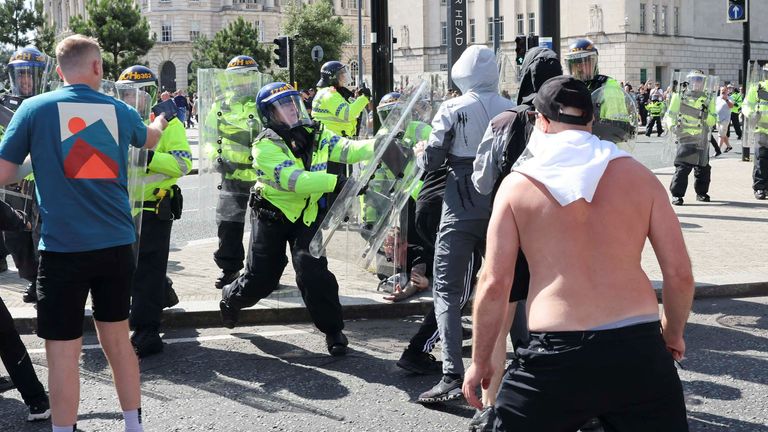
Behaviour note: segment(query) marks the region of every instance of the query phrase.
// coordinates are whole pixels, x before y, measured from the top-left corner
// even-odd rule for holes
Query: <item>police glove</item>
[[[356,93],[356,96],[364,95],[365,96],[369,99],[371,99],[372,95],[371,91],[367,87],[363,87],[359,89],[358,89]]]

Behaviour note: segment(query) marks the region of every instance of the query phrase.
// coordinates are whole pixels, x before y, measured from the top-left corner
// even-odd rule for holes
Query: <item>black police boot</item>
[[[239,309],[230,306],[226,300],[222,299],[219,304],[220,308],[220,313],[222,321],[223,326],[229,329],[234,329],[238,321],[239,317]]]
[[[222,271],[218,277],[215,283],[215,288],[220,289],[236,280],[239,276],[240,272],[238,269],[238,271],[230,272],[226,271]]]
[[[157,328],[140,328],[135,331],[131,337],[131,342],[138,357],[143,358],[163,352],[163,343]]]
[[[177,294],[173,288],[173,282],[170,278],[166,276],[166,284],[165,303],[163,308],[171,308],[179,303],[179,299]]]
[[[756,190],[755,192],[754,190],[754,195],[757,200],[765,200],[766,198],[766,191],[764,190]]]
[[[333,356],[343,356],[347,354],[348,346],[348,340],[346,336],[340,331],[332,334],[326,334],[326,342],[329,353]]]
[[[22,299],[24,303],[37,303],[38,300],[36,288],[36,282],[31,282],[27,287],[23,295]]]
[[[710,202],[711,200],[709,195],[707,194],[698,194],[696,198],[697,201],[706,202]]]
[[[683,204],[683,198],[681,197],[673,197],[672,202],[671,200],[672,205],[678,206],[682,206]]]

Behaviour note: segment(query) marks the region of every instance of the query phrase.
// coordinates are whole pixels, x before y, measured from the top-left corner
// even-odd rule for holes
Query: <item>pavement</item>
[[[755,201],[751,187],[752,163],[741,162],[740,142],[733,140],[734,151],[712,159],[711,203],[696,202],[691,177],[684,207],[675,207],[692,261],[698,298],[719,297],[739,297],[768,295],[768,267],[765,263],[764,245],[768,244],[768,233],[763,224],[768,222],[768,201]],[[213,285],[219,272],[212,259],[217,243],[214,224],[202,225],[192,217],[183,218],[175,224],[168,271],[181,302],[175,307],[164,312],[164,327],[215,327],[220,325],[218,306],[221,293]],[[431,304],[431,293],[427,292],[402,302],[392,303],[383,299],[383,293],[377,290],[378,279],[371,273],[338,259],[329,258],[329,266],[340,284],[340,295],[346,319],[365,318],[369,319],[402,317],[426,312]],[[254,307],[241,312],[242,324],[284,324],[310,321],[295,283],[295,274],[289,264],[283,275],[280,289]],[[24,333],[34,332],[36,311],[33,306],[23,303],[21,297],[27,282],[20,280],[8,259],[11,269],[0,275],[0,295],[10,310],[20,331]],[[661,273],[651,247],[647,243],[641,263],[657,289],[661,287]],[[642,134],[637,146],[657,154],[665,138],[645,138]],[[673,168],[662,168],[654,170],[660,182],[668,188]],[[190,130],[189,136],[193,149],[193,154],[197,155],[197,130]],[[192,186],[196,176],[190,176],[185,181]],[[246,232],[244,243],[247,252],[248,237]],[[187,205],[187,195],[185,191],[185,209]]]

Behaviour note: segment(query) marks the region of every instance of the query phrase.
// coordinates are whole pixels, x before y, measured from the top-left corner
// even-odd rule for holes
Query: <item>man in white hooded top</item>
[[[680,226],[662,185],[649,170],[613,144],[591,135],[593,107],[587,86],[571,77],[555,77],[543,84],[534,101],[539,114],[523,160],[503,182],[496,197],[487,237],[486,263],[479,281],[473,316],[474,330],[472,364],[466,375],[463,394],[472,405],[481,407],[476,394],[478,384],[486,386],[495,366],[490,359],[512,283],[518,249],[522,249],[529,261],[530,279],[527,314],[530,339],[528,346],[519,347],[497,395],[495,431],[575,431],[589,419],[597,416],[607,431],[688,431],[682,388],[673,360],[681,360],[685,352],[683,333],[693,298],[693,277]],[[663,273],[663,313],[661,319],[655,293],[641,266],[641,254],[648,237]]]
[[[492,118],[505,110],[513,107],[514,103],[498,94],[499,78],[495,54],[489,48],[475,45],[467,48],[452,69],[452,79],[462,92],[462,96],[446,100],[440,107],[432,123],[432,133],[425,148],[417,148],[417,164],[428,172],[438,169],[447,161],[448,171],[441,219],[435,250],[433,291],[435,311],[439,334],[442,343],[443,377],[433,388],[419,396],[418,401],[422,403],[440,402],[461,397],[461,386],[464,370],[461,352],[462,339],[461,310],[470,297],[474,283],[474,276],[479,268],[491,206],[491,197],[477,192],[472,182],[473,163],[485,131]]]

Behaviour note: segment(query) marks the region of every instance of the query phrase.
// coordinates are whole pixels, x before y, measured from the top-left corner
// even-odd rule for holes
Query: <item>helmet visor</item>
[[[597,54],[593,52],[583,53],[584,54],[570,55],[566,60],[566,64],[570,74],[577,79],[585,82],[590,81],[595,77],[597,66]]]
[[[292,129],[301,126],[308,126],[312,124],[312,120],[308,114],[300,96],[295,94],[277,99],[270,103],[268,110],[269,114],[268,122],[270,126],[276,127],[282,129]]]
[[[130,106],[137,110],[143,121],[148,121],[150,118],[151,109],[154,105],[156,100],[157,88],[154,84],[150,84],[142,86],[120,84],[116,84],[118,98]]]
[[[47,89],[51,67],[51,63],[49,59],[45,62],[16,62],[8,65],[8,69],[11,92],[14,96],[25,97],[29,97],[44,93]]]
[[[238,69],[236,70],[229,70],[224,73],[224,83],[226,91],[230,91],[241,96],[250,96],[255,97],[261,87],[261,75],[258,71],[251,69]]]

